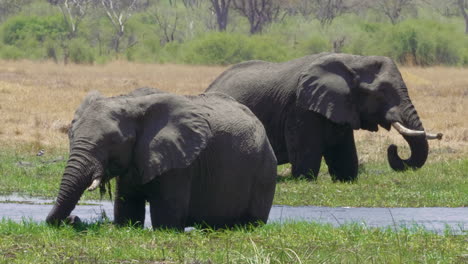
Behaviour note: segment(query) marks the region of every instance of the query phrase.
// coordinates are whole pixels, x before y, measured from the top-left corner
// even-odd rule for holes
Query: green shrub
[[[85,40],[81,39],[74,39],[69,42],[68,49],[70,61],[77,64],[91,64],[94,62],[95,58],[93,50]]]
[[[282,41],[271,37],[266,35],[253,35],[255,36],[250,36],[247,40],[249,48],[252,50],[252,56],[250,59],[262,60],[274,62],[280,62],[295,58],[293,54],[292,56],[289,51],[291,48],[287,46],[287,44],[282,43]]]
[[[310,38],[302,44],[301,51],[306,54],[313,54],[322,52],[329,51],[331,50],[331,46],[329,41],[322,36],[318,35],[315,35]]]
[[[185,44],[186,48],[184,61],[188,63],[201,64],[223,64],[223,65],[236,63],[253,58],[252,50],[249,46],[248,36],[237,34],[219,33],[217,32],[208,34]]]
[[[52,39],[56,40],[64,36],[67,32],[65,24],[63,23],[63,19],[59,16],[54,16],[38,17],[16,16],[6,21],[2,26],[3,36],[3,43],[10,45],[21,45],[31,40],[39,42],[43,42],[47,39]]]
[[[23,50],[17,47],[9,45],[2,45],[0,48],[0,58],[5,59],[10,59],[14,60],[22,58],[25,56]]]
[[[126,24],[126,31],[121,43],[121,51],[116,53],[112,49],[112,42],[115,36],[114,28],[107,17],[92,12],[81,21],[76,38],[69,42],[67,27],[58,9],[52,9],[45,1],[31,9],[25,9],[18,15],[8,18],[0,27],[0,57],[7,59],[52,59],[59,62],[66,56],[73,63],[105,63],[117,58],[150,63],[232,64],[248,60],[256,59],[279,62],[307,55],[332,50],[332,40],[344,38],[342,52],[364,55],[379,55],[388,56],[402,64],[429,65],[468,65],[468,36],[464,34],[463,22],[460,17],[446,19],[432,13],[425,18],[409,19],[393,25],[379,18],[380,14],[371,12],[366,15],[346,14],[338,17],[328,27],[321,27],[317,20],[309,20],[293,15],[282,18],[280,23],[274,23],[266,28],[262,34],[247,36],[248,22],[235,15],[231,16],[229,33],[206,32],[206,21],[200,18],[200,14],[205,14],[203,9],[192,13],[180,6],[178,11],[189,19],[190,23],[179,22],[174,42],[161,44],[162,33],[149,10],[135,13]]]
[[[204,36],[182,45],[185,53],[183,61],[187,63],[200,64],[222,64],[220,65],[232,64],[248,60],[258,59],[272,61],[283,61],[288,59],[287,48],[278,41],[271,39],[266,36],[249,36],[237,34],[216,32],[207,34]]]
[[[438,64],[455,65],[463,63],[463,50],[468,43],[466,36],[451,26],[438,23],[434,21],[416,20],[408,20],[392,27],[383,39],[388,45],[385,54],[393,58],[402,64],[431,65]]]

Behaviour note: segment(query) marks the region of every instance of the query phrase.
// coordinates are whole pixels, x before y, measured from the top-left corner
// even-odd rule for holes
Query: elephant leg
[[[321,164],[322,156],[320,152],[314,153],[313,151],[308,153],[301,153],[300,157],[296,157],[296,158],[292,164],[292,175],[297,178],[298,177],[304,177],[311,180],[315,180],[317,179]]]
[[[285,138],[288,150],[289,161],[292,166],[292,175],[295,177],[306,177],[307,179],[316,180],[320,169],[325,138],[325,134],[321,127],[327,120],[317,114],[310,111],[306,111],[304,112],[298,112],[287,120],[286,127]]]
[[[347,182],[355,180],[357,178],[358,170],[358,160],[354,137],[352,129],[346,129],[346,131],[342,132],[343,134],[342,138],[337,142],[331,146],[327,147],[324,152],[324,157],[329,169],[329,173],[334,181],[340,181]]]
[[[150,188],[156,190],[149,200],[150,204],[150,212],[153,229],[166,228],[182,230],[184,229],[189,207],[190,189],[190,183],[188,180],[190,173],[175,173],[180,169],[176,169],[161,176],[157,180],[152,182]]]
[[[132,192],[126,191],[120,182],[119,178],[117,178],[117,189],[116,196],[114,204],[114,218],[115,224],[120,225],[125,225],[130,224],[139,227],[143,227],[145,219],[145,204],[146,200],[144,196],[140,193],[136,194]]]

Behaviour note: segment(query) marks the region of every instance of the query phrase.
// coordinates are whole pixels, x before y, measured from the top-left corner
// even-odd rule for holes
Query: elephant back
[[[247,153],[254,153],[271,154],[274,159],[274,155],[269,142],[265,129],[260,121],[249,108],[229,96],[225,94],[213,92],[207,93],[192,97],[193,101],[205,108],[208,113],[209,122],[214,138],[218,137],[218,140],[222,140],[229,141],[234,143],[233,148],[237,147]]]

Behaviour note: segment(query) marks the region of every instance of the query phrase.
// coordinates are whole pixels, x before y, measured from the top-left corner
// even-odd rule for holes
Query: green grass
[[[0,263],[7,263],[464,263],[467,259],[466,236],[447,234],[440,236],[418,228],[399,230],[366,228],[358,225],[348,225],[337,228],[327,225],[312,223],[303,223],[269,224],[256,228],[241,228],[217,231],[197,229],[189,232],[181,233],[172,231],[125,228],[118,228],[106,223],[97,223],[73,229],[72,227],[55,228],[31,222],[15,223],[3,220],[0,224]]]
[[[468,158],[446,162],[429,163],[419,170],[410,170],[403,172],[395,172],[386,164],[381,163],[365,164],[361,167],[357,182],[351,183],[333,183],[329,175],[326,171],[326,165],[322,163],[322,169],[316,182],[311,182],[304,179],[294,179],[290,177],[282,178],[278,181],[274,204],[298,205],[337,206],[368,207],[468,207]]]
[[[332,183],[324,163],[317,181],[313,182],[302,179],[295,179],[291,177],[280,177],[278,181],[275,197],[274,204],[293,205],[338,206],[365,207],[468,207],[468,158],[448,162],[428,163],[422,169],[403,172],[394,172],[384,163],[365,164],[361,167],[358,180],[353,183]],[[67,154],[58,150],[48,151],[44,157],[36,157],[34,152],[29,154],[17,154],[29,152],[25,151],[2,150],[0,155],[0,193],[5,195],[13,193],[53,198],[57,195],[60,182],[66,162]],[[100,199],[99,192],[86,192],[81,200]],[[43,163],[54,159],[60,156],[64,157],[63,161],[52,163]],[[28,162],[32,166],[20,166],[18,162]]]

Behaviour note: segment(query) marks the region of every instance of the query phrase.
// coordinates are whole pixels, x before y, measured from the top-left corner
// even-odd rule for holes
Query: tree
[[[20,11],[24,5],[28,4],[33,0],[0,0],[0,22],[6,20],[7,17]]]
[[[231,4],[231,0],[210,0],[212,7],[212,9],[216,16],[217,20],[218,30],[221,31],[225,31],[227,26],[228,20],[229,9]]]
[[[390,20],[392,24],[396,24],[399,22],[403,9],[407,8],[413,4],[413,0],[377,0],[376,3],[377,8],[387,16]]]
[[[204,0],[183,0],[183,3],[186,8],[199,8],[201,6],[201,2]]]
[[[275,20],[278,16],[280,9],[279,5],[278,0],[232,0],[233,6],[239,13],[247,18],[249,22],[250,26],[250,34],[261,33],[265,25],[269,24]]]
[[[465,21],[465,34],[468,34],[468,14],[466,9],[468,9],[468,2],[464,0],[457,0],[457,3],[461,13],[462,13],[463,16]]]
[[[68,38],[71,39],[75,37],[77,32],[77,29],[80,23],[85,16],[89,7],[93,0],[48,0],[49,3],[53,5],[58,7],[61,11],[63,15],[65,23],[69,31]]]
[[[169,2],[169,8],[164,10],[159,7],[153,8],[155,9],[149,12],[149,13],[154,23],[158,25],[158,28],[162,31],[157,33],[162,33],[161,44],[163,45],[167,43],[172,42],[176,39],[176,35],[179,18],[179,13],[177,10],[175,2]]]
[[[346,12],[347,8],[343,0],[314,0],[315,14],[317,18],[322,26],[323,27],[332,23],[333,20],[338,16],[345,12]]]
[[[139,6],[138,0],[101,0],[101,3],[105,11],[108,18],[114,27],[115,31],[115,34],[113,42],[113,48],[115,52],[119,52],[120,48],[120,44],[121,40],[125,33],[125,27],[128,20],[132,14]],[[141,6],[145,6],[146,2]]]
[[[50,4],[58,7],[63,15],[63,18],[68,31],[67,35],[61,37],[60,41],[60,45],[64,52],[63,57],[64,64],[67,64],[70,56],[69,47],[69,41],[75,38],[77,34],[79,24],[86,15],[89,7],[92,3],[92,0],[47,0]],[[52,58],[57,62],[57,56],[54,48],[49,48],[48,52],[48,56]]]

